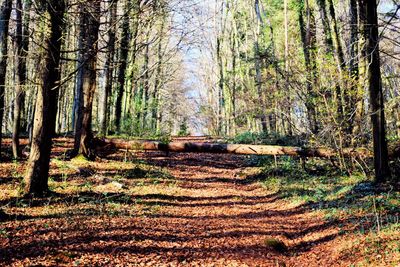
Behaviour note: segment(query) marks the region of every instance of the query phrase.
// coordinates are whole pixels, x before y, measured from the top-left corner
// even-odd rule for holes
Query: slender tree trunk
[[[307,78],[306,84],[307,88],[307,94],[305,104],[307,111],[307,116],[310,126],[311,132],[316,135],[319,131],[319,125],[317,119],[315,103],[316,99],[316,94],[314,91],[314,86],[316,82],[316,74],[315,51],[315,23],[312,11],[309,5],[308,0],[305,0],[306,8],[306,15],[307,21],[304,20],[304,12],[303,1],[301,7],[299,11],[299,23],[303,48],[304,55],[307,74],[306,76]]]
[[[38,10],[42,10],[50,15],[50,25],[44,41],[45,48],[44,63],[41,72],[43,84],[39,86],[36,103],[36,109],[33,130],[33,139],[27,171],[25,178],[24,177],[25,185],[24,192],[28,195],[43,196],[48,190],[48,175],[52,140],[53,126],[55,123],[55,116],[48,116],[52,106],[57,102],[56,94],[50,92],[58,90],[60,78],[60,52],[62,39],[63,21],[63,17],[65,8],[64,1],[57,0],[37,2]],[[46,20],[44,23],[48,23]]]
[[[262,132],[267,134],[268,130],[267,117],[265,113],[266,111],[266,97],[262,89],[262,65],[259,40],[260,39],[262,18],[260,13],[259,2],[260,1],[256,0],[255,3],[256,20],[256,24],[254,28],[255,41],[254,42],[254,52],[255,58],[254,60],[256,76],[256,83],[257,93],[260,100],[261,112],[260,116],[261,122]],[[271,125],[271,119],[270,122]]]
[[[151,28],[150,26],[146,35],[146,41],[144,57],[143,74],[142,81],[143,95],[141,96],[143,101],[142,105],[141,120],[142,129],[145,130],[147,129],[147,125],[146,121],[148,113],[149,98],[150,90],[150,80],[149,82],[150,76],[150,71],[149,67],[150,61],[150,36]]]
[[[132,33],[130,49],[132,54],[131,55],[130,65],[128,69],[130,70],[128,75],[129,83],[130,87],[129,87],[131,98],[129,104],[129,109],[128,111],[131,115],[133,119],[137,111],[138,89],[138,79],[137,81],[138,76],[137,59],[139,51],[138,44],[138,40],[140,21],[140,11],[136,3],[134,2],[133,10],[135,13],[133,17]]]
[[[125,13],[123,18],[122,31],[121,42],[119,52],[119,65],[117,81],[117,86],[116,84],[117,92],[117,96],[115,106],[115,127],[118,134],[121,130],[122,104],[123,97],[125,90],[125,77],[127,66],[128,55],[129,49],[129,13],[128,13],[130,6],[130,1],[126,1],[126,4],[124,10]]]
[[[7,62],[8,56],[7,57],[8,51],[8,41],[9,21],[11,13],[12,4],[12,0],[2,0],[0,3],[0,157],[1,159],[2,147],[1,143],[2,141],[2,137],[3,119],[5,106],[4,105],[5,97],[6,75]]]
[[[344,93],[344,100],[346,107],[346,111],[348,119],[348,122],[345,126],[345,130],[348,135],[351,135],[353,132],[355,119],[354,110],[357,104],[357,92],[359,80],[359,72],[358,47],[358,43],[359,39],[358,34],[358,11],[357,0],[350,0],[350,44],[349,53],[350,57],[349,64],[348,68],[350,76],[350,84],[349,93]]]
[[[152,120],[152,126],[151,124],[152,131],[157,132],[158,116],[159,112],[160,98],[160,91],[162,83],[161,78],[162,72],[161,67],[161,66],[157,68],[156,78],[154,88],[152,94],[151,114]]]
[[[15,61],[16,74],[15,76],[16,90],[15,94],[16,94],[14,106],[13,128],[12,141],[12,146],[13,156],[15,159],[20,157],[19,144],[19,139],[21,123],[21,115],[23,108],[25,95],[26,73],[26,60],[28,53],[28,49],[29,41],[28,37],[30,14],[29,16],[30,11],[31,1],[25,1],[25,5],[24,7],[21,0],[16,0],[16,30],[15,45],[17,49],[17,55]]]
[[[223,112],[225,104],[224,95],[225,81],[224,68],[222,52],[222,45],[223,41],[221,37],[217,37],[217,59],[219,76],[218,79],[218,101],[217,108],[217,127],[216,131],[217,135],[222,135],[223,133]]]
[[[342,48],[339,38],[340,38],[337,25],[335,11],[333,6],[332,1],[328,0],[329,4],[329,13],[331,17],[335,36],[335,41],[336,47],[335,47],[332,35],[331,25],[331,21],[329,19],[327,9],[326,0],[318,0],[317,2],[320,10],[321,18],[323,26],[325,42],[325,46],[326,52],[329,56],[335,55],[338,62],[338,69],[341,75],[343,73],[344,63],[344,57]],[[336,95],[337,119],[340,125],[342,123],[344,116],[343,116],[342,93],[341,87],[339,83],[340,82],[336,82],[334,94]]]
[[[328,17],[326,5],[326,1],[324,0],[317,0],[318,5],[322,22],[323,26],[324,35],[325,49],[326,53],[328,54],[332,54],[334,49],[333,48],[333,44],[331,28],[330,22]]]
[[[164,14],[163,16],[159,31],[159,42],[157,50],[158,63],[155,76],[154,88],[152,94],[152,102],[151,109],[152,123],[151,127],[153,131],[157,131],[157,117],[159,106],[159,94],[160,88],[162,84],[162,77],[163,53],[163,49],[164,31],[166,20],[165,22],[166,18]]]
[[[216,45],[216,60],[218,76],[217,78],[218,80],[216,105],[217,109],[216,114],[216,129],[215,131],[217,135],[226,135],[226,124],[224,120],[226,112],[226,95],[225,93],[226,89],[226,85],[228,74],[226,74],[226,61],[224,61],[224,47],[225,39],[227,28],[227,24],[229,8],[227,1],[221,1],[221,5],[220,27],[221,27],[219,36],[217,36]]]
[[[105,86],[100,90],[99,95],[99,132],[100,136],[107,136],[108,108],[108,102],[109,96],[112,90],[114,64],[113,63],[115,52],[116,26],[117,2],[119,0],[109,0],[108,10],[109,8],[108,17],[108,49],[106,58],[105,69],[105,73],[106,77]]]
[[[78,74],[77,72],[74,94],[73,114],[72,115],[74,135],[75,135],[74,149],[76,153],[78,153],[80,144],[81,133],[83,117],[84,98],[83,91],[84,65],[87,64],[87,57],[90,56],[86,54],[86,45],[86,35],[85,24],[87,23],[86,12],[82,3],[79,7],[79,22],[78,53],[78,57],[77,64]]]
[[[289,72],[290,68],[289,55],[289,36],[288,5],[288,0],[284,0],[284,17],[285,39],[285,87],[289,89]],[[293,134],[292,119],[292,107],[291,109],[292,104],[292,100],[289,92],[287,92],[287,98],[286,96],[287,104],[286,102],[287,118],[287,134],[290,136],[294,135]]]
[[[331,17],[334,37],[334,47],[335,57],[337,62],[340,80],[341,80],[343,84],[346,78],[344,75],[346,65],[345,63],[343,47],[341,41],[341,37],[339,32],[339,28],[336,17],[336,12],[332,0],[328,0],[329,8],[329,13]],[[346,119],[344,113],[344,105],[343,103],[345,94],[346,96],[349,92],[345,90],[343,92],[339,81],[336,85],[337,107],[337,114],[338,120],[341,125],[344,124],[344,127],[346,127]],[[342,131],[342,126],[340,130]]]
[[[338,70],[342,72],[345,70],[345,63],[343,47],[342,45],[341,38],[339,31],[339,27],[337,21],[335,8],[332,0],[328,0],[329,8],[329,13],[331,17],[333,30],[334,38],[333,37],[335,47],[336,55],[338,66]]]
[[[358,0],[359,5],[358,6],[359,25],[358,33],[359,31],[358,50],[358,72],[357,70],[358,77],[357,90],[355,94],[355,102],[356,100],[355,108],[356,108],[354,120],[353,136],[360,136],[366,132],[363,132],[364,124],[365,111],[364,104],[364,93],[366,90],[368,65],[367,54],[367,41],[366,43],[367,36],[367,32],[366,25],[368,24],[367,17],[366,6]]]
[[[371,119],[373,130],[374,156],[375,178],[375,182],[383,182],[390,174],[388,163],[388,149],[386,140],[384,98],[382,90],[382,86],[380,65],[378,19],[377,4],[375,0],[360,0],[360,6],[365,7],[366,9],[366,23],[365,28],[367,37],[366,42],[366,47],[369,66],[367,75],[370,99],[370,107]]]
[[[230,133],[233,137],[236,133],[236,109],[237,87],[238,81],[237,83],[238,70],[237,68],[239,60],[238,61],[239,55],[238,49],[239,47],[239,43],[237,29],[237,21],[233,21],[233,30],[231,41],[232,66],[233,80],[230,92],[230,107],[231,107],[229,119],[229,124],[231,129]]]

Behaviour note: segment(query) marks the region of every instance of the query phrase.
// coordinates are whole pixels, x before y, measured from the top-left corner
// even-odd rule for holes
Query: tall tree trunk
[[[116,21],[117,7],[118,0],[109,0],[108,11],[108,47],[105,66],[105,73],[106,77],[105,86],[100,90],[99,95],[99,132],[100,136],[107,136],[108,109],[108,102],[109,96],[112,90],[114,64],[113,63],[115,52],[116,26]]]
[[[350,42],[349,53],[350,57],[348,69],[350,76],[350,86],[349,88],[350,92],[344,94],[344,100],[346,108],[347,118],[348,116],[348,122],[345,128],[346,133],[350,136],[353,132],[355,119],[354,110],[357,104],[357,97],[358,89],[359,76],[358,43],[359,39],[358,34],[358,9],[357,0],[350,0]]]
[[[159,31],[159,42],[157,50],[158,63],[155,76],[154,88],[152,94],[151,115],[152,119],[152,123],[151,127],[153,131],[157,131],[157,118],[159,106],[159,92],[161,88],[160,88],[162,84],[162,77],[163,55],[164,57],[163,49],[164,31],[166,20],[166,19],[165,15],[163,15]]]
[[[364,93],[366,90],[365,86],[367,83],[367,74],[368,70],[367,49],[366,50],[367,44],[366,40],[367,38],[367,32],[366,25],[368,24],[367,17],[366,5],[362,4],[360,0],[358,0],[358,13],[359,21],[358,30],[359,34],[358,45],[358,68],[357,72],[358,76],[357,90],[355,94],[355,99],[356,103],[355,106],[356,110],[355,112],[353,132],[353,136],[360,136],[366,132],[363,132],[364,124],[365,111],[364,102]]]
[[[334,53],[338,64],[338,70],[341,75],[344,67],[344,56],[340,40],[336,18],[335,10],[333,4],[331,0],[328,0],[329,8],[329,14],[330,14],[334,31],[334,38],[332,37],[331,22],[329,19],[327,9],[326,0],[318,0],[317,2],[320,10],[321,18],[323,26],[325,42],[325,46],[326,52],[329,56],[333,56]],[[342,91],[339,82],[336,82],[335,89],[334,93],[336,97],[336,106],[337,112],[336,116],[338,120],[339,124],[341,124],[344,118],[343,114],[342,95]],[[335,39],[335,45],[333,40]]]
[[[25,184],[24,193],[28,195],[43,196],[48,190],[48,177],[53,128],[56,116],[48,116],[50,111],[57,101],[56,95],[50,91],[57,91],[59,86],[60,76],[60,54],[62,38],[63,22],[63,18],[65,7],[64,1],[60,0],[47,1],[41,1],[37,2],[38,10],[48,13],[50,17],[50,23],[48,31],[45,35],[44,46],[45,44],[45,53],[41,71],[42,79],[42,83],[38,89],[36,104],[36,109],[33,130],[33,137],[31,151],[26,175],[24,178]],[[42,16],[44,19],[46,16]],[[48,23],[46,20],[44,23]]]
[[[342,45],[341,38],[339,31],[339,27],[337,21],[335,8],[332,0],[328,0],[329,8],[329,13],[331,17],[334,37],[334,41],[336,56],[337,61],[338,65],[338,70],[342,72],[344,71],[345,67],[345,63],[343,47]]]
[[[86,56],[85,45],[86,33],[84,29],[86,21],[83,4],[79,5],[79,26],[76,28],[79,28],[78,47],[78,52],[77,69],[78,69],[74,91],[74,99],[72,117],[73,125],[73,129],[75,137],[74,149],[77,154],[79,149],[80,137],[80,132],[82,127],[83,105],[83,72],[84,74],[83,68],[86,63]]]
[[[319,131],[319,125],[317,119],[315,102],[316,100],[316,95],[315,91],[314,86],[316,82],[316,73],[315,50],[315,39],[316,37],[314,16],[307,0],[305,0],[305,4],[302,0],[301,6],[299,10],[299,23],[304,56],[307,74],[306,76],[307,78],[306,84],[307,90],[307,95],[305,100],[305,104],[307,111],[307,116],[310,126],[311,132],[316,135]],[[304,20],[304,3],[306,6],[306,10],[305,10],[307,21]]]
[[[319,6],[320,15],[322,22],[324,34],[325,49],[327,54],[332,54],[334,49],[332,37],[331,27],[327,12],[326,4],[326,0],[317,0],[318,8]]]
[[[25,96],[26,75],[26,71],[27,67],[26,64],[28,54],[29,40],[29,31],[30,11],[32,2],[30,0],[24,1],[25,5],[23,6],[22,0],[16,0],[16,30],[15,45],[17,49],[17,55],[15,61],[15,68],[17,69],[15,77],[16,89],[15,95],[16,94],[14,106],[13,128],[12,141],[12,149],[14,158],[20,158],[19,143],[19,139],[21,124],[21,114],[23,109]]]
[[[261,27],[262,19],[259,8],[259,1],[255,0],[256,26],[255,24],[254,31],[255,40],[254,43],[254,64],[255,70],[256,76],[255,74],[257,93],[260,100],[261,112],[260,116],[262,131],[263,133],[267,133],[268,131],[267,117],[265,113],[266,111],[266,97],[262,89],[262,69],[261,54],[259,41],[261,33]]]
[[[223,40],[220,36],[217,39],[217,60],[219,77],[218,78],[218,90],[217,111],[217,125],[216,134],[218,135],[222,135],[223,133],[223,112],[225,104],[224,95],[225,81],[224,68],[222,50],[222,46]]]
[[[332,0],[328,0],[329,8],[329,13],[331,17],[334,37],[334,47],[335,57],[337,62],[340,80],[345,81],[346,77],[344,75],[346,65],[345,63],[343,47],[341,41],[341,37],[339,31],[339,27],[337,22],[335,8]],[[343,92],[340,85],[340,82],[337,82],[336,86],[337,106],[337,112],[338,120],[341,125],[346,121],[344,114],[344,110],[343,103],[344,97],[342,97],[350,92],[345,91]],[[342,126],[341,129],[342,131]]]
[[[144,57],[143,71],[142,84],[143,91],[143,95],[141,96],[143,101],[142,105],[141,118],[140,122],[141,120],[142,129],[145,130],[147,129],[147,125],[146,120],[148,113],[148,108],[150,85],[150,71],[149,67],[150,61],[150,41],[151,27],[149,27],[147,32],[146,35],[146,41]]]
[[[379,42],[378,19],[377,4],[375,0],[360,0],[360,6],[365,7],[366,13],[366,25],[364,25],[366,33],[366,47],[368,58],[369,67],[367,72],[368,84],[370,99],[370,107],[371,119],[373,130],[374,156],[375,178],[375,182],[383,182],[390,174],[388,163],[388,150],[386,138],[385,124],[384,95],[383,97],[380,64]]]
[[[82,101],[78,105],[78,116],[76,117],[77,121],[75,124],[75,143],[74,150],[83,155],[88,158],[93,158],[94,155],[91,149],[91,142],[93,138],[92,127],[92,112],[93,100],[96,87],[96,74],[98,45],[99,22],[100,8],[100,1],[94,0],[83,3],[81,8],[80,31],[81,31],[80,38],[84,38],[80,40],[80,59],[81,65],[78,75],[79,77],[77,87],[77,91]]]
[[[289,89],[289,72],[290,68],[289,53],[289,31],[288,10],[288,0],[284,0],[284,17],[285,39],[285,87]],[[287,134],[290,136],[294,135],[293,134],[292,119],[292,107],[291,109],[292,104],[292,100],[289,91],[286,98],[287,104],[286,102],[287,118]]]
[[[4,110],[5,106],[4,107],[5,96],[6,74],[7,61],[8,57],[8,46],[7,42],[8,42],[9,21],[11,13],[12,4],[12,0],[2,0],[0,3],[0,157],[1,159],[2,147],[1,143],[2,141],[2,131]]]
[[[227,16],[226,15],[227,9],[225,1],[221,1],[221,12],[220,10],[221,15],[219,21],[220,32],[216,39],[216,53],[215,58],[217,77],[216,98],[215,102],[216,106],[216,111],[215,115],[216,119],[215,122],[215,126],[216,126],[214,130],[216,135],[223,135],[223,124],[225,104],[224,94],[225,86],[225,71],[224,67],[225,67],[223,59],[223,46],[225,38]]]
[[[123,97],[125,90],[125,77],[127,66],[128,55],[129,49],[129,19],[130,1],[126,1],[124,11],[125,13],[123,18],[122,31],[121,42],[119,52],[119,65],[117,81],[117,96],[115,106],[115,127],[118,134],[121,130],[122,104]]]
[[[236,127],[237,129],[236,120],[236,108],[237,110],[236,104],[238,81],[237,83],[238,77],[238,71],[237,67],[239,62],[238,58],[240,57],[238,49],[239,49],[238,31],[237,26],[238,28],[237,21],[234,21],[232,27],[233,27],[231,37],[231,45],[232,67],[232,71],[233,79],[230,91],[230,114],[229,119],[230,131],[230,135],[232,136],[236,135]]]

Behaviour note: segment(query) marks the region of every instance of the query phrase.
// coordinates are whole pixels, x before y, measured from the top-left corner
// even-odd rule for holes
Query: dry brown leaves
[[[166,169],[174,176],[173,180],[144,177],[124,177],[124,168],[130,169],[132,164],[114,162],[112,158],[127,157],[122,155],[113,155],[107,160],[90,164],[92,172],[86,177],[79,176],[79,170],[52,162],[55,191],[63,195],[32,202],[13,199],[12,172],[23,172],[21,165],[1,164],[1,183],[4,194],[0,197],[1,204],[6,205],[5,211],[15,217],[11,220],[0,224],[0,265],[5,266],[346,266],[352,262],[351,258],[338,260],[339,256],[333,252],[337,242],[341,242],[338,227],[324,221],[320,215],[304,208],[290,206],[276,194],[270,194],[256,183],[243,183],[247,169],[241,157],[229,155],[214,155],[176,154],[166,157],[161,154],[144,154],[132,155],[136,160],[145,158],[149,164]],[[119,180],[126,188],[105,194],[94,190],[99,176],[104,176],[110,179],[120,176]],[[288,248],[284,251],[276,250],[265,242],[271,238],[281,241]],[[58,140],[55,153],[62,154],[69,146],[68,140]],[[64,180],[62,173],[68,173]]]

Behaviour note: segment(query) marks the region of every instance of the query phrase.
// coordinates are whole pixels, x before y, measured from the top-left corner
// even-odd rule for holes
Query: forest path
[[[330,241],[337,236],[339,229],[308,208],[289,203],[284,198],[284,192],[268,192],[254,176],[255,169],[249,165],[243,156],[211,154],[171,154],[168,158],[162,153],[141,153],[132,155],[131,161],[120,161],[126,156],[119,152],[105,159],[92,163],[84,163],[90,171],[77,171],[67,166],[78,163],[57,160],[52,163],[52,180],[50,185],[58,194],[43,200],[26,201],[17,199],[7,199],[0,204],[7,206],[6,212],[18,217],[1,225],[0,246],[0,266],[198,266],[319,266],[336,265],[337,255],[333,255]],[[113,180],[123,184],[125,188],[113,193],[104,183]],[[137,169],[135,161],[142,162],[152,170],[149,176],[142,178],[145,173]],[[273,239],[281,241],[287,246],[286,250],[273,245],[267,245],[266,241]],[[63,147],[61,142],[56,147]],[[10,179],[9,183],[17,183]]]
[[[177,179],[175,195],[143,195],[144,199],[154,198],[162,207],[154,217],[136,221],[137,228],[146,229],[151,228],[152,235],[161,237],[162,244],[156,241],[151,245],[152,249],[148,251],[149,255],[142,255],[150,261],[148,265],[168,265],[215,266],[321,266],[330,262],[333,255],[325,255],[329,252],[324,247],[325,242],[337,236],[337,230],[309,210],[288,204],[279,193],[269,193],[251,173],[255,170],[249,166],[243,156],[212,154],[173,154],[168,157],[147,157],[147,162],[167,169]],[[283,241],[288,249],[279,249],[280,246],[268,245],[275,240]],[[139,233],[134,231],[132,235]]]

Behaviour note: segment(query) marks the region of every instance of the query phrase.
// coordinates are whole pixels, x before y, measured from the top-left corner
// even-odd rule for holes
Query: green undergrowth
[[[339,170],[327,161],[319,160],[310,160],[303,164],[298,160],[290,158],[273,159],[265,157],[262,161],[263,167],[261,173],[252,178],[258,180],[267,190],[276,194],[296,207],[302,207],[322,214],[327,223],[333,223],[341,229],[339,235],[351,234],[354,238],[337,249],[342,253],[352,255],[358,252],[366,261],[354,266],[384,266],[400,260],[400,191],[394,182],[381,185],[374,184],[372,177],[367,177],[359,171],[349,175]]]
[[[288,136],[271,133],[244,132],[231,137],[226,140],[229,143],[243,144],[264,145],[273,145],[294,146],[301,146],[306,144],[307,137],[303,136]]]
[[[134,140],[142,140],[157,141],[161,142],[166,143],[170,142],[172,139],[170,134],[162,133],[158,133],[160,134],[151,134],[138,136],[134,135],[133,136],[129,134],[116,134],[107,136],[108,139],[115,139]]]

